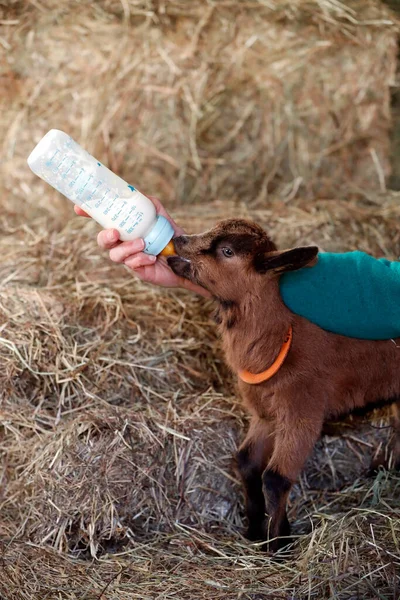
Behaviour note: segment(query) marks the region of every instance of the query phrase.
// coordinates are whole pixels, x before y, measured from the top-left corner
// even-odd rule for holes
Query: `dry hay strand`
[[[64,223],[34,211],[29,224],[15,225],[13,214],[5,213],[0,248],[3,258],[0,268],[0,319],[2,491],[0,505],[3,574],[0,591],[5,598],[129,598],[239,598],[354,598],[395,597],[398,593],[399,477],[383,472],[368,480],[364,474],[377,451],[387,449],[391,433],[386,414],[378,415],[373,424],[346,424],[340,435],[321,439],[290,499],[290,515],[297,540],[293,555],[281,566],[243,539],[243,500],[232,458],[247,425],[231,376],[224,367],[209,303],[182,292],[154,289],[133,280],[124,267],[112,266],[99,252],[93,241],[97,225],[77,218]],[[227,215],[239,215],[254,219],[266,228],[281,247],[314,242],[326,249],[348,250],[358,246],[377,255],[400,255],[398,193],[352,201],[327,200],[313,203],[272,198],[269,209],[253,210],[243,203],[216,202],[206,214],[200,205],[173,215],[191,231],[201,231]]]
[[[26,157],[39,138],[51,127],[64,129],[126,180],[171,202],[186,203],[220,198],[243,199],[254,206],[262,206],[273,190],[285,197],[338,195],[348,185],[356,196],[360,187],[383,190],[389,170],[390,85],[394,83],[398,26],[393,14],[377,1],[343,3],[335,0],[212,2],[113,0],[73,2],[37,1],[0,4],[0,42],[7,57],[2,70],[2,142],[5,197],[13,193],[25,209],[41,211],[45,186],[27,171]],[[55,200],[54,213],[61,207]]]

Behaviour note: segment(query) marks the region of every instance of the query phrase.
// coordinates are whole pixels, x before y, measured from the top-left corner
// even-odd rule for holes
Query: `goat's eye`
[[[224,247],[223,249],[222,247],[222,252],[225,257],[232,257],[234,254],[234,252],[229,248],[228,247]]]

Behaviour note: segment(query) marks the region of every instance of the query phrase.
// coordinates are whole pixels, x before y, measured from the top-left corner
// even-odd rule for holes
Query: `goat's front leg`
[[[241,445],[237,454],[237,465],[244,485],[246,498],[246,513],[248,521],[247,538],[254,541],[260,540],[264,540],[266,535],[266,511],[265,500],[263,492],[262,475],[273,453],[273,429],[271,424],[267,421],[254,416],[251,421],[249,430],[245,439]]]
[[[285,421],[279,424],[275,433],[275,442],[273,454],[262,476],[263,489],[266,505],[266,510],[269,520],[266,539],[269,539],[269,550],[275,552],[290,543],[290,526],[286,511],[287,500],[292,486],[297,479],[320,434],[322,426],[322,419],[314,418],[292,418],[296,415],[285,415]]]

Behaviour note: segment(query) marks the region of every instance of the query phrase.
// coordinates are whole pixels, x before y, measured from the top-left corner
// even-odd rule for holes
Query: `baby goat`
[[[322,431],[324,422],[362,408],[369,410],[378,404],[396,402],[395,442],[394,453],[396,466],[400,466],[400,427],[399,423],[400,393],[400,351],[393,341],[365,341],[344,337],[327,332],[291,312],[281,301],[278,280],[282,272],[313,266],[317,259],[318,249],[314,247],[296,248],[280,252],[261,227],[245,220],[233,219],[224,221],[205,234],[178,237],[174,241],[178,256],[168,258],[168,263],[175,273],[209,290],[218,303],[217,315],[227,361],[231,369],[239,375],[239,387],[245,403],[252,416],[249,431],[238,452],[237,461],[246,492],[248,525],[248,537],[253,540],[270,540],[269,547],[274,552],[287,543],[290,529],[286,513],[286,503],[290,491]]]

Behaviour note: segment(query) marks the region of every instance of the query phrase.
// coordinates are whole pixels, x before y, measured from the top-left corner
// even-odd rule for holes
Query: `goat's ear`
[[[280,273],[297,270],[307,266],[310,267],[315,265],[317,261],[318,247],[312,246],[308,247],[301,247],[281,252],[273,252],[257,254],[254,259],[254,266],[257,272],[261,273],[265,273],[268,271],[273,271],[276,273]]]

